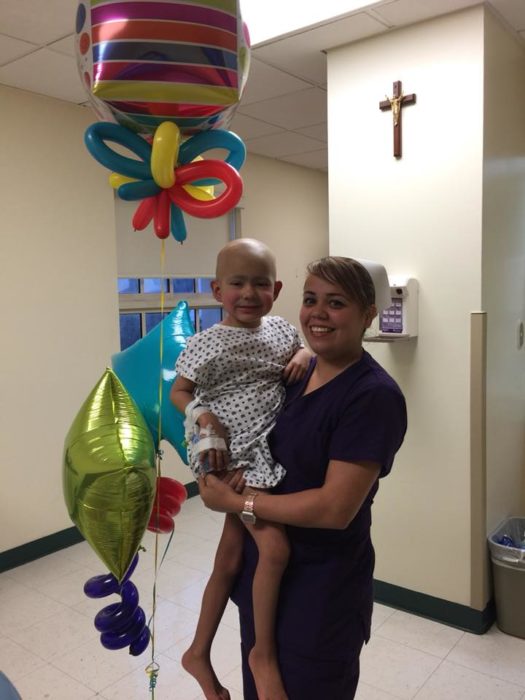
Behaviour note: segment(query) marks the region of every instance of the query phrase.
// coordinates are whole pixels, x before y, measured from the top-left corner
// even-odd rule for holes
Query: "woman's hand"
[[[200,495],[204,503],[209,509],[220,512],[230,513],[240,513],[244,505],[244,497],[235,490],[231,483],[236,484],[236,488],[240,488],[244,479],[234,472],[223,479],[219,478],[213,474],[208,474],[198,480]]]
[[[243,493],[246,486],[244,476],[245,468],[239,468],[226,472],[220,472],[216,474],[220,480],[227,484],[238,493]]]
[[[288,363],[283,372],[283,377],[286,383],[289,384],[295,383],[304,377],[308,369],[313,354],[306,348],[299,349]]]

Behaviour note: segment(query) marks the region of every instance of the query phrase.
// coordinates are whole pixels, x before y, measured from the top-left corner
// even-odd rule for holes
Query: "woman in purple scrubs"
[[[255,517],[287,525],[292,553],[281,587],[276,630],[281,674],[289,700],[352,700],[358,683],[360,648],[369,640],[373,595],[374,550],[370,539],[371,507],[380,479],[388,474],[406,431],[406,406],[398,385],[362,347],[362,336],[376,314],[374,284],[365,268],[350,258],[327,257],[309,265],[300,317],[304,337],[316,355],[304,380],[287,388],[287,400],[271,437],[272,456],[288,470],[284,481],[271,493],[241,494],[211,474],[200,481],[201,497],[210,509],[226,512],[254,511]],[[232,596],[239,607],[243,658],[244,700],[258,700],[249,665],[249,654],[254,642],[251,588],[257,550],[248,534],[245,538],[243,566]]]

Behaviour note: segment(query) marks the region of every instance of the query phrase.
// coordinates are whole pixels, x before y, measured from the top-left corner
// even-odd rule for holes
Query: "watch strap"
[[[250,520],[255,523],[256,517],[254,509],[254,502],[256,498],[259,494],[256,492],[250,492],[246,497],[241,515],[243,519]]]

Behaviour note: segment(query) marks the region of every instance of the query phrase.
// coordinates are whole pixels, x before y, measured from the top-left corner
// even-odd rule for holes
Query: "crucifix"
[[[394,149],[393,154],[395,158],[399,159],[402,155],[402,106],[416,103],[416,94],[403,95],[401,81],[395,81],[393,84],[393,98],[386,96],[386,100],[379,102],[379,108],[383,111],[392,110],[393,119],[394,141]]]

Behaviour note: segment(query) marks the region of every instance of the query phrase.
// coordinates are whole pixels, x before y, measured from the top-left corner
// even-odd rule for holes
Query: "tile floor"
[[[0,574],[0,668],[16,686],[23,700],[149,700],[148,680],[144,670],[150,659],[149,651],[136,659],[123,651],[108,651],[102,647],[92,623],[95,615],[108,601],[88,599],[83,592],[83,583],[92,576],[103,573],[104,568],[85,542],[4,573]],[[357,700],[525,700],[525,641],[502,634],[495,627],[483,636],[474,635],[380,605],[375,606],[372,639],[363,652],[361,680]],[[157,700],[196,700],[202,697],[195,682],[182,671],[179,661],[195,626],[203,588],[207,579],[220,529],[221,517],[205,510],[197,497],[187,502],[176,520],[176,532],[159,574],[156,625],[156,654],[160,669],[155,696]],[[230,689],[233,700],[242,700],[238,629],[235,608],[229,604],[214,647],[214,662],[221,679]],[[148,532],[145,543],[147,548],[132,579],[139,589],[141,606],[150,614],[153,582],[153,537]],[[167,541],[164,535],[159,537],[161,552]]]

